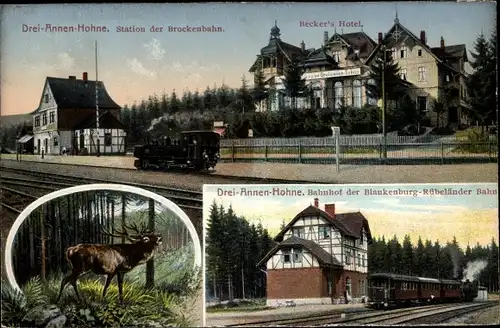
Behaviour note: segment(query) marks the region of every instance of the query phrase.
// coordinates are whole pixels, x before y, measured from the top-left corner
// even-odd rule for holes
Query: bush
[[[54,276],[47,279],[46,283],[42,283],[39,277],[32,278],[22,288],[23,294],[11,288],[8,282],[3,282],[1,287],[2,305],[2,324],[6,326],[20,326],[25,315],[36,306],[55,304],[67,318],[66,326],[75,327],[104,327],[156,325],[165,326],[192,326],[197,324],[194,319],[187,316],[189,302],[193,299],[200,290],[201,282],[201,273],[193,270],[192,258],[189,251],[183,249],[170,253],[160,254],[155,266],[155,286],[151,288],[145,288],[145,265],[140,266],[125,275],[123,289],[124,305],[119,304],[117,281],[109,286],[106,296],[102,297],[104,285],[104,277],[91,276],[81,278],[78,283],[81,300],[77,300],[74,290],[68,285],[64,290],[59,303],[57,300],[62,276]]]
[[[459,136],[457,133],[457,138],[463,143],[454,150],[458,152],[469,153],[489,153],[493,151],[496,151],[498,143],[497,136],[491,136],[487,133],[479,129],[471,129],[464,131],[465,137],[460,138],[460,135],[464,135],[462,132]]]

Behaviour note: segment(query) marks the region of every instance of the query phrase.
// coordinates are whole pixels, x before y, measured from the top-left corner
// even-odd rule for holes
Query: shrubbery
[[[9,327],[14,326],[24,326],[23,317],[37,306],[48,306],[52,304],[56,305],[67,318],[66,327],[96,327],[143,326],[157,325],[164,326],[192,326],[198,324],[197,318],[190,318],[189,313],[194,299],[201,290],[201,272],[193,271],[192,261],[187,251],[177,251],[163,257],[155,267],[155,287],[146,288],[144,282],[145,266],[140,266],[126,275],[123,287],[124,305],[119,304],[117,284],[113,283],[109,286],[106,296],[102,297],[104,282],[103,277],[90,276],[79,280],[78,286],[81,300],[77,300],[74,290],[69,286],[64,290],[60,301],[56,302],[62,277],[51,277],[43,284],[39,277],[34,277],[22,287],[23,294],[10,287],[9,283],[4,281],[1,288],[2,304],[2,324]]]

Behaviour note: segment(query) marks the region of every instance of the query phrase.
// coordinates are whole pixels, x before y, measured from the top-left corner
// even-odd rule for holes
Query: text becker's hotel
[[[445,46],[445,40],[435,40],[439,47],[430,47],[427,43],[425,31],[420,31],[419,38],[403,26],[396,17],[393,25],[386,34],[378,33],[377,43],[363,31],[345,34],[336,32],[330,37],[327,31],[324,32],[323,46],[319,49],[307,49],[303,40],[298,47],[281,40],[280,30],[276,24],[271,28],[269,44],[262,48],[250,70],[253,74],[260,67],[268,87],[275,91],[267,100],[258,105],[258,111],[276,110],[290,105],[290,98],[284,95],[284,86],[282,82],[285,67],[294,59],[300,60],[304,68],[303,78],[313,90],[313,97],[297,99],[297,107],[324,108],[337,109],[343,104],[348,106],[361,107],[367,104],[377,104],[380,99],[370,99],[367,95],[365,85],[370,83],[370,66],[383,41],[392,52],[394,62],[399,64],[401,78],[412,85],[412,95],[420,111],[427,112],[432,123],[436,121],[435,114],[431,109],[434,100],[439,99],[445,86],[452,83],[460,90],[454,98],[448,100],[448,107],[443,119],[451,124],[464,122],[463,107],[467,107],[465,84],[467,76],[464,70],[464,64],[468,61],[465,44]]]

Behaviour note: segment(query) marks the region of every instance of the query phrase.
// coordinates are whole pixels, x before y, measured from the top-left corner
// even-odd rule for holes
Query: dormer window
[[[45,94],[44,97],[44,103],[48,103],[49,101],[49,94]]]
[[[340,62],[340,51],[336,51],[332,53],[333,57],[333,58],[337,63]]]
[[[422,51],[420,48],[418,51],[418,57],[422,57]]]

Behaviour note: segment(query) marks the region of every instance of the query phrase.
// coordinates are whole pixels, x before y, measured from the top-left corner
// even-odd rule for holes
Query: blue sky
[[[493,236],[498,242],[498,195],[477,195],[477,189],[487,189],[498,192],[498,184],[430,184],[410,185],[406,184],[376,185],[253,185],[246,186],[230,185],[204,185],[204,218],[208,217],[210,207],[214,200],[219,204],[231,205],[238,215],[243,216],[251,222],[260,222],[274,234],[278,232],[283,219],[287,222],[303,209],[313,203],[314,195],[308,195],[308,190],[328,190],[343,193],[332,196],[318,196],[321,210],[326,203],[334,203],[338,213],[359,211],[368,219],[373,236],[391,236],[395,234],[401,238],[408,232],[415,242],[419,235],[434,240],[448,241],[455,235],[461,244],[488,244]],[[305,196],[269,196],[265,197],[239,196],[220,196],[220,190],[240,192],[243,187],[249,190],[267,190],[272,192],[273,188],[293,190],[303,190]],[[452,196],[438,195],[425,195],[423,191],[427,189],[450,190],[471,190],[470,195],[456,195]],[[365,189],[384,191],[409,191],[400,193],[401,196],[365,196]],[[359,191],[358,195],[347,195],[349,189],[355,193]]]
[[[189,89],[202,91],[209,85],[225,83],[237,88],[243,74],[250,78],[248,71],[260,49],[267,44],[270,30],[276,19],[284,41],[298,46],[303,39],[308,47],[320,47],[325,29],[332,35],[335,28],[305,28],[299,26],[300,21],[361,21],[363,31],[376,40],[378,32],[387,32],[393,23],[396,10],[396,3],[342,3],[313,3],[307,4],[112,4],[4,6],[2,10],[2,45],[1,50],[2,115],[29,112],[37,107],[45,76],[79,76],[87,70],[90,79],[95,79],[94,40],[99,41],[99,78],[104,81],[111,95],[121,105],[146,98],[151,94]],[[397,5],[400,22],[416,34],[425,29],[429,45],[438,46],[440,37],[444,37],[447,45],[465,43],[469,51],[477,35],[483,30],[488,34],[493,29],[496,13],[495,3],[401,3]],[[23,25],[72,25],[83,24],[106,25],[111,31],[107,33],[72,33],[22,32]],[[148,31],[152,25],[166,29],[170,26],[221,26],[225,32],[213,33],[153,33]],[[146,33],[117,33],[116,26],[145,26]],[[343,33],[356,32],[361,28],[343,28]]]

